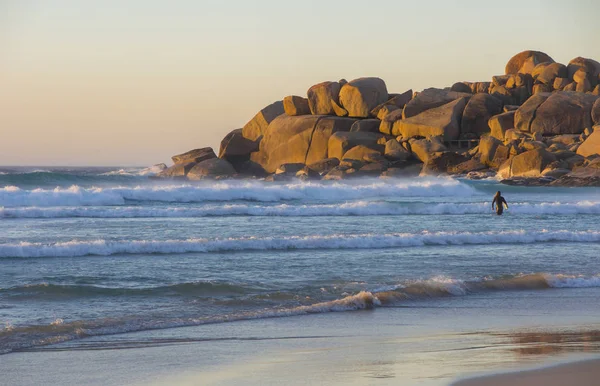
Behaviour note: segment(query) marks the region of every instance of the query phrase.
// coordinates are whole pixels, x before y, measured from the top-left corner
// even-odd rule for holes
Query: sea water
[[[593,291],[600,287],[600,188],[517,187],[505,186],[492,179],[475,181],[462,179],[425,177],[405,179],[362,179],[342,181],[268,183],[256,180],[195,182],[149,179],[155,170],[134,168],[0,168],[0,354],[95,336],[110,336],[121,333],[256,319],[366,310],[385,313],[387,308],[410,304],[416,307],[434,301],[455,304],[484,293],[492,295],[485,307],[494,308],[494,302],[506,303],[527,289],[531,303],[547,301],[549,290],[557,311],[568,305],[582,288]],[[510,206],[503,216],[497,216],[491,209],[492,196],[500,189]]]

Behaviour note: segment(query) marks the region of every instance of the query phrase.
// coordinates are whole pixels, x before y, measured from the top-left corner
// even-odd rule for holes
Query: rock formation
[[[215,179],[241,177],[267,178],[276,181],[293,178],[334,180],[364,176],[377,176],[398,178],[418,174],[461,174],[475,178],[497,174],[509,183],[562,184],[600,185],[600,110],[600,63],[589,58],[577,57],[565,64],[557,63],[547,54],[537,51],[524,51],[512,57],[506,65],[504,74],[491,77],[491,81],[468,82],[459,80],[447,88],[428,88],[419,92],[408,90],[401,93],[390,92],[384,80],[374,77],[322,82],[309,87],[306,96],[290,95],[261,109],[243,128],[231,131],[221,141],[218,157],[211,148],[199,148],[172,157],[174,165],[158,173],[157,178]]]

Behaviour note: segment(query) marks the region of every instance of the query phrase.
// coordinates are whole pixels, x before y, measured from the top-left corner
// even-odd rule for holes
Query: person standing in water
[[[508,209],[508,205],[506,201],[502,196],[500,191],[497,191],[497,192],[494,197],[492,203],[492,209],[496,211],[497,215],[501,215],[503,214],[504,206]]]

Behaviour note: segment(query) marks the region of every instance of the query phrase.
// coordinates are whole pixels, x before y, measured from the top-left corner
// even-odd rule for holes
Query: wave
[[[141,171],[136,172],[132,169],[123,169],[123,173],[113,172],[104,172],[105,169],[95,170],[88,170],[84,169],[75,171],[69,170],[36,170],[24,171],[0,172],[0,186],[17,186],[24,189],[48,188],[61,187],[63,189],[73,185],[82,186],[105,185],[110,185],[139,182],[144,176],[154,175],[153,171],[143,175]]]
[[[32,297],[43,295],[50,295],[54,297],[79,297],[102,296],[160,296],[169,295],[192,296],[213,296],[240,295],[252,292],[262,291],[258,288],[227,283],[199,281],[152,287],[134,287],[130,288],[97,286],[91,285],[39,283],[5,288],[0,288],[0,294],[6,294],[11,296]]]
[[[186,203],[195,202],[243,200],[247,201],[270,202],[300,200],[337,201],[384,197],[418,197],[471,196],[477,193],[475,189],[465,183],[449,178],[418,178],[406,180],[383,180],[375,179],[347,182],[296,182],[283,184],[267,183],[256,181],[228,181],[207,183],[172,185],[141,185],[133,187],[101,187],[85,188],[76,185],[66,188],[24,190],[15,186],[0,187],[0,206],[9,207],[35,206],[39,207],[66,206],[124,205],[126,201]]]
[[[338,234],[318,236],[260,237],[213,239],[157,240],[139,240],[135,241],[113,240],[74,241],[50,243],[33,243],[27,242],[0,244],[0,257],[17,257],[28,258],[51,257],[107,256],[121,254],[163,254],[279,250],[308,249],[372,249],[412,247],[435,245],[522,244],[558,242],[600,243],[600,231],[544,231],[517,231],[485,232],[438,232],[375,234]]]
[[[283,204],[270,206],[241,204],[207,205],[196,207],[154,207],[130,206],[108,207],[32,207],[0,208],[0,218],[166,218],[190,218],[216,216],[280,216],[284,217],[321,216],[374,216],[397,215],[450,215],[489,214],[491,209],[489,203],[439,203],[435,204],[396,202],[364,201],[336,204],[295,205]],[[511,204],[510,212],[514,214],[537,215],[557,215],[600,214],[600,202],[582,201],[571,203],[519,203]]]
[[[219,315],[196,317],[143,318],[135,317],[108,318],[92,320],[64,322],[60,317],[46,325],[20,326],[7,325],[0,333],[0,354],[92,336],[117,334],[138,331],[162,329],[246,320],[294,316],[335,312],[343,312],[373,309],[379,307],[397,306],[403,302],[452,296],[466,296],[470,294],[491,291],[541,290],[551,288],[567,288],[600,287],[600,276],[589,277],[557,274],[543,274],[519,275],[501,278],[466,280],[459,280],[441,276],[425,280],[418,280],[401,284],[380,290],[364,290],[341,298],[292,307],[264,309]]]
[[[145,168],[123,168],[106,172],[99,175],[104,176],[131,176],[140,177],[153,176],[159,173],[165,169],[166,165],[162,164],[158,164]]]

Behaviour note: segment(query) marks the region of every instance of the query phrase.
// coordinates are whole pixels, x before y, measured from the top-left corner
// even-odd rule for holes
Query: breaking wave
[[[78,206],[123,205],[128,201],[182,203],[216,201],[222,202],[239,200],[265,202],[296,200],[336,201],[383,197],[416,197],[471,196],[476,194],[476,190],[470,186],[457,180],[441,178],[419,178],[407,180],[366,180],[350,182],[298,182],[283,184],[264,183],[257,181],[234,181],[173,185],[143,185],[132,187],[101,187],[84,188],[76,185],[66,188],[24,190],[15,186],[0,187],[0,206],[9,207],[35,206],[39,207],[60,206]]]
[[[48,345],[91,336],[108,335],[147,330],[162,329],[246,320],[283,317],[335,312],[343,312],[373,309],[378,307],[395,306],[403,302],[452,296],[466,296],[472,293],[492,291],[540,290],[554,288],[600,287],[600,276],[587,277],[558,274],[542,274],[519,275],[501,278],[484,278],[472,280],[459,280],[446,277],[436,277],[426,280],[414,280],[379,290],[365,290],[336,299],[316,302],[312,304],[280,308],[264,309],[219,315],[192,317],[139,318],[135,317],[107,318],[81,321],[65,321],[59,318],[46,325],[16,326],[8,324],[4,329],[0,329],[0,354],[29,349],[38,346]],[[196,285],[198,283],[183,283],[178,286]],[[165,287],[159,287],[155,289],[162,294]]]
[[[268,250],[315,249],[375,249],[409,247],[435,245],[521,244],[559,242],[600,243],[600,231],[544,231],[517,231],[485,232],[436,232],[344,235],[340,234],[317,236],[263,237],[213,239],[157,240],[120,241],[105,240],[60,242],[52,243],[33,243],[27,242],[0,244],[0,257],[21,257],[26,258],[49,257],[73,257],[93,255],[100,256],[107,256],[119,254],[163,254],[225,252]]]
[[[356,201],[337,204],[292,205],[288,204],[268,205],[231,204],[184,207],[121,206],[103,207],[25,207],[0,208],[0,218],[72,218],[76,217],[89,218],[189,218],[215,216],[288,216],[294,217],[307,216],[374,216],[397,215],[451,215],[484,214],[492,213],[489,203],[440,203],[434,204],[397,202],[365,201]],[[582,201],[570,203],[519,203],[511,204],[510,212],[514,214],[535,215],[555,215],[600,214],[600,202]]]

